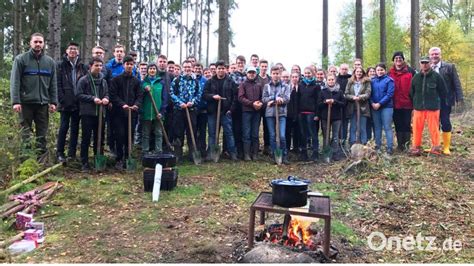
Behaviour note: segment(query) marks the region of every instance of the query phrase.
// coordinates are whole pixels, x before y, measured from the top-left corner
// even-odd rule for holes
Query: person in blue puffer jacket
[[[376,67],[376,77],[372,78],[371,83],[371,99],[372,115],[374,126],[376,150],[380,151],[382,143],[382,127],[385,133],[387,148],[386,152],[389,154],[393,154],[393,130],[392,132],[393,108],[394,82],[386,73],[386,65],[380,62]]]

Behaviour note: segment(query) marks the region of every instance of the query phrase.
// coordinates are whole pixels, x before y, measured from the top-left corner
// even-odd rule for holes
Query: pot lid
[[[298,186],[307,185],[312,182],[308,181],[310,180],[303,180],[293,176],[289,176],[287,180],[282,179],[278,179],[272,180],[272,182],[270,183],[277,185]]]

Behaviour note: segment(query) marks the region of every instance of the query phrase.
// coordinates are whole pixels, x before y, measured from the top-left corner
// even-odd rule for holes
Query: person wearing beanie
[[[400,51],[396,51],[392,57],[393,65],[389,71],[389,75],[394,81],[395,86],[393,100],[394,109],[393,114],[393,121],[394,121],[398,147],[397,147],[399,151],[405,151],[408,147],[411,136],[411,121],[413,106],[409,96],[412,78],[416,72],[406,64],[404,54]]]

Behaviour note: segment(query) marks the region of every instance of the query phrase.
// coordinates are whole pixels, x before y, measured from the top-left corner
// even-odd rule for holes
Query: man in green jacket
[[[10,89],[12,106],[14,111],[20,114],[20,122],[23,141],[29,147],[32,129],[32,123],[34,122],[39,151],[43,155],[47,152],[46,143],[46,137],[48,129],[49,112],[55,112],[58,101],[57,94],[57,83],[55,63],[52,58],[44,54],[44,36],[40,33],[32,33],[30,41],[30,50],[15,57],[11,74],[11,82]]]
[[[440,108],[445,102],[447,93],[445,83],[440,75],[431,69],[430,64],[429,66],[430,61],[428,57],[422,57],[420,60],[420,68],[421,72],[417,73],[412,79],[410,91],[410,99],[412,100],[414,109],[412,121],[413,137],[412,150],[410,151],[411,155],[417,156],[421,154],[422,135],[425,122],[427,122],[432,144],[430,153],[438,155],[441,154],[439,127]]]

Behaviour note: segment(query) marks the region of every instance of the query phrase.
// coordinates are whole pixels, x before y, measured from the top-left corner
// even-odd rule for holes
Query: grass
[[[151,202],[151,193],[143,193],[142,173],[128,174],[118,174],[112,171],[97,175],[85,176],[76,172],[64,171],[65,176],[56,173],[52,179],[61,181],[64,187],[43,210],[41,214],[57,213],[57,215],[43,220],[47,229],[47,243],[37,251],[15,258],[15,262],[71,263],[82,262],[96,263],[111,262],[133,263],[140,262],[164,263],[199,262],[235,262],[234,248],[246,245],[250,205],[261,191],[271,191],[270,180],[295,175],[311,180],[310,189],[331,197],[332,217],[331,223],[332,243],[339,249],[341,256],[337,258],[337,262],[429,262],[472,262],[472,223],[470,218],[474,193],[472,183],[472,153],[461,147],[472,148],[473,139],[457,135],[456,151],[463,150],[459,157],[411,157],[395,155],[392,160],[383,159],[373,162],[368,162],[355,173],[343,173],[345,163],[325,164],[295,164],[279,167],[268,161],[234,163],[224,159],[217,163],[207,163],[197,166],[189,162],[178,165],[179,172],[178,185],[173,191],[161,191],[159,202]],[[367,247],[367,236],[374,231],[384,232],[387,236],[415,234],[432,235],[441,238],[454,237],[463,240],[465,247],[460,253],[396,252],[392,251],[372,252]],[[1,223],[1,230],[8,236],[16,234],[7,223]],[[359,250],[364,257],[351,253],[352,248]],[[266,220],[280,222],[280,215]],[[473,135],[474,130],[464,130]]]

